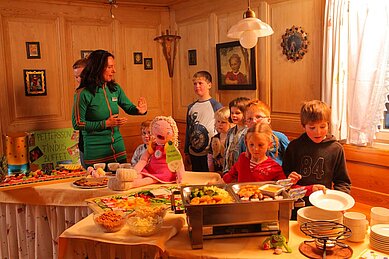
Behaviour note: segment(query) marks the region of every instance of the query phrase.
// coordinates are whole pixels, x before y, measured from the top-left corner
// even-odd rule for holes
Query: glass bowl
[[[150,217],[152,218],[161,217],[162,219],[166,216],[167,212],[170,207],[166,205],[162,204],[158,204],[160,205],[139,206],[136,207],[134,213],[133,211],[132,216],[134,216],[142,218],[146,218]]]
[[[126,222],[127,218],[127,216],[121,211],[106,211],[108,212],[98,213],[94,213],[93,217],[95,224],[99,226],[104,232],[116,232],[122,229]]]
[[[147,237],[155,234],[161,229],[163,222],[163,218],[158,216],[153,218],[154,217],[147,217],[143,218],[135,216],[133,217],[129,217],[127,220],[127,224],[129,228],[130,233],[137,236]]]

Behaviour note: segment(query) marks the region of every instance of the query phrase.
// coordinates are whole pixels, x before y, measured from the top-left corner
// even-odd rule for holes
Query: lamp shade
[[[273,29],[267,24],[263,22],[257,18],[252,17],[250,18],[246,18],[240,21],[236,24],[231,27],[227,34],[228,37],[232,38],[239,39],[242,46],[246,48],[251,48],[255,46],[257,42],[256,38],[253,46],[252,44],[254,41],[254,34],[257,38],[262,37],[268,36],[274,33]],[[252,47],[245,47],[242,42],[248,43],[244,45],[251,46]]]

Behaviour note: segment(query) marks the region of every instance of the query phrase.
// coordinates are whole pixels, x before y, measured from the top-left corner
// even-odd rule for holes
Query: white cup
[[[376,224],[385,224],[389,223],[389,209],[382,207],[372,207],[370,213],[370,219],[371,217],[370,225],[372,226]]]
[[[131,163],[123,163],[119,165],[119,168],[126,168],[131,169],[132,167]]]
[[[351,236],[348,240],[352,242],[363,242],[365,238],[369,223],[366,217],[363,213],[355,212],[345,212],[343,216],[343,221],[344,225],[348,227],[352,231]]]
[[[101,168],[104,170],[106,166],[106,164],[104,163],[95,163],[97,164],[93,164],[94,169],[98,170],[96,169]]]

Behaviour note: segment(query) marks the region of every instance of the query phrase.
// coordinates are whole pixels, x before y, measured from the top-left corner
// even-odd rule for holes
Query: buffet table
[[[63,231],[90,214],[91,212],[84,200],[90,198],[118,193],[107,188],[97,189],[81,189],[73,187],[72,183],[75,179],[74,177],[67,182],[55,183],[47,183],[43,185],[11,189],[0,191],[0,234],[1,238],[0,251],[0,258],[57,258],[58,237]]]
[[[178,233],[178,234],[170,239],[163,245],[152,243],[153,237],[140,239],[144,242],[128,242],[132,239],[125,226],[116,236],[111,233],[105,233],[101,231],[99,235],[96,235],[96,226],[93,220],[92,216],[88,216],[61,234],[59,241],[59,259],[104,258],[104,259],[125,258],[205,258],[209,259],[214,258],[251,258],[262,259],[275,258],[307,258],[299,252],[299,245],[305,240],[311,240],[300,231],[297,221],[290,221],[290,238],[289,245],[292,249],[292,253],[284,253],[280,255],[273,255],[273,250],[262,250],[259,246],[266,237],[261,236],[251,237],[229,238],[204,240],[204,245],[203,249],[192,250],[186,225]],[[344,242],[351,246],[353,250],[353,258],[357,258],[368,246],[368,236],[363,243]],[[168,214],[167,221],[170,221],[172,216]],[[185,220],[185,215],[181,215],[182,219]],[[127,236],[126,240],[119,237]],[[95,232],[93,235],[89,232]]]
[[[63,231],[89,215],[91,211],[84,200],[114,194],[120,194],[128,192],[135,192],[149,187],[142,187],[123,192],[117,191],[113,191],[107,188],[91,189],[82,189],[71,186],[77,178],[71,178],[67,181],[56,183],[52,183],[48,182],[41,185],[33,185],[19,186],[0,191],[0,258],[57,258],[58,238]],[[216,182],[220,180],[220,176],[216,174],[199,173],[187,172],[183,178],[183,182],[197,184],[205,184],[209,181]]]

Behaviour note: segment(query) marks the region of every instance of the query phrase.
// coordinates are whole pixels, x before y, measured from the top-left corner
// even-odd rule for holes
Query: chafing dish
[[[204,239],[244,236],[265,235],[277,234],[280,230],[288,241],[289,235],[289,221],[291,210],[293,207],[293,201],[284,189],[280,194],[281,199],[254,201],[242,201],[237,194],[241,187],[248,185],[258,185],[258,187],[269,182],[256,182],[250,183],[230,184],[226,185],[220,184],[214,186],[226,191],[232,198],[232,203],[210,204],[203,204],[195,205],[191,204],[191,192],[197,189],[202,189],[210,186],[200,185],[181,186],[181,190],[182,200],[186,211],[189,233],[191,241],[192,249],[202,249]]]

